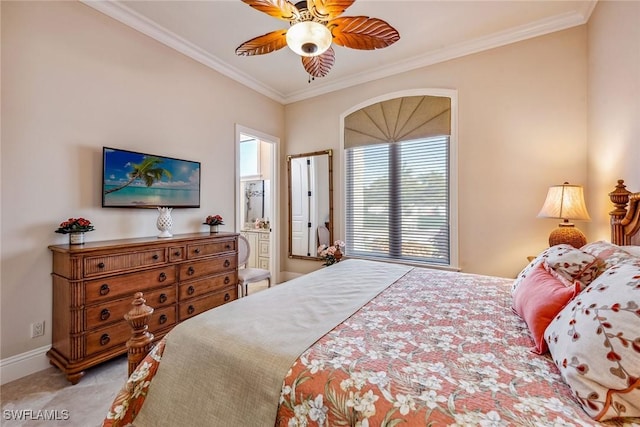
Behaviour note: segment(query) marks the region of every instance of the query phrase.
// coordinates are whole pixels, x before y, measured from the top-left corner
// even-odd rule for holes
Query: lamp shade
[[[565,220],[591,220],[587,211],[583,191],[583,187],[579,185],[571,185],[566,182],[561,185],[555,185],[550,187],[544,204],[538,215],[539,218],[557,218]]]
[[[333,37],[330,30],[326,26],[314,21],[303,21],[295,24],[290,27],[286,34],[286,39],[288,47],[300,56],[318,56],[325,52],[331,45]]]

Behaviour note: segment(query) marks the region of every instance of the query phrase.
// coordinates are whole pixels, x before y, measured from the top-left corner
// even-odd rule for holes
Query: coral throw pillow
[[[599,421],[622,417],[640,417],[640,261],[620,263],[608,269],[563,309],[544,332],[553,360],[578,400],[589,415]]]
[[[547,344],[544,339],[545,330],[554,318],[562,309],[572,299],[580,292],[580,286],[577,282],[572,286],[568,287],[546,270],[543,264],[539,265],[529,273],[516,290],[513,296],[513,309],[527,324],[535,344],[533,352],[544,355],[548,350]]]

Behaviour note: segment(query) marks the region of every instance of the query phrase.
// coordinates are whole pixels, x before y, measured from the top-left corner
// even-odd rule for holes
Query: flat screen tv
[[[103,147],[102,207],[109,207],[153,208],[162,207],[185,208],[200,208],[200,162],[184,160],[168,157],[113,148]]]

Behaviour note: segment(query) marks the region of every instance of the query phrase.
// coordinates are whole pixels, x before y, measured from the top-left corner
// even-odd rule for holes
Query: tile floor
[[[89,427],[100,426],[113,399],[127,379],[127,360],[125,355],[87,370],[85,376],[75,385],[71,385],[57,368],[52,367],[4,385],[0,387],[0,397],[2,404],[2,418],[0,423],[3,427],[70,426],[84,426]],[[43,419],[44,415],[40,411],[47,411],[46,415],[54,415],[52,420]]]
[[[52,367],[6,384],[0,387],[0,400],[2,408],[1,427],[54,427],[61,426],[100,427],[110,405],[127,378],[127,363],[126,354],[108,362],[87,370],[85,376],[75,385],[71,385],[57,368]],[[249,295],[267,288],[266,281],[249,285]],[[51,416],[55,419],[43,419],[44,416]]]

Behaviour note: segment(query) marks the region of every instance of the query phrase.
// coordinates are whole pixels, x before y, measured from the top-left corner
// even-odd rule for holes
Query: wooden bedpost
[[[610,200],[614,203],[615,209],[609,213],[611,217],[611,242],[618,245],[625,245],[629,244],[629,236],[625,235],[624,228],[622,221],[625,217],[627,213],[627,206],[631,192],[627,190],[624,184],[624,180],[620,179],[614,191],[609,194]]]
[[[137,292],[132,303],[133,307],[124,317],[129,324],[132,330],[132,337],[125,343],[128,351],[128,376],[130,376],[137,366],[152,348],[152,344],[154,337],[148,330],[148,324],[154,309],[146,305],[146,301],[143,297],[142,292]]]

